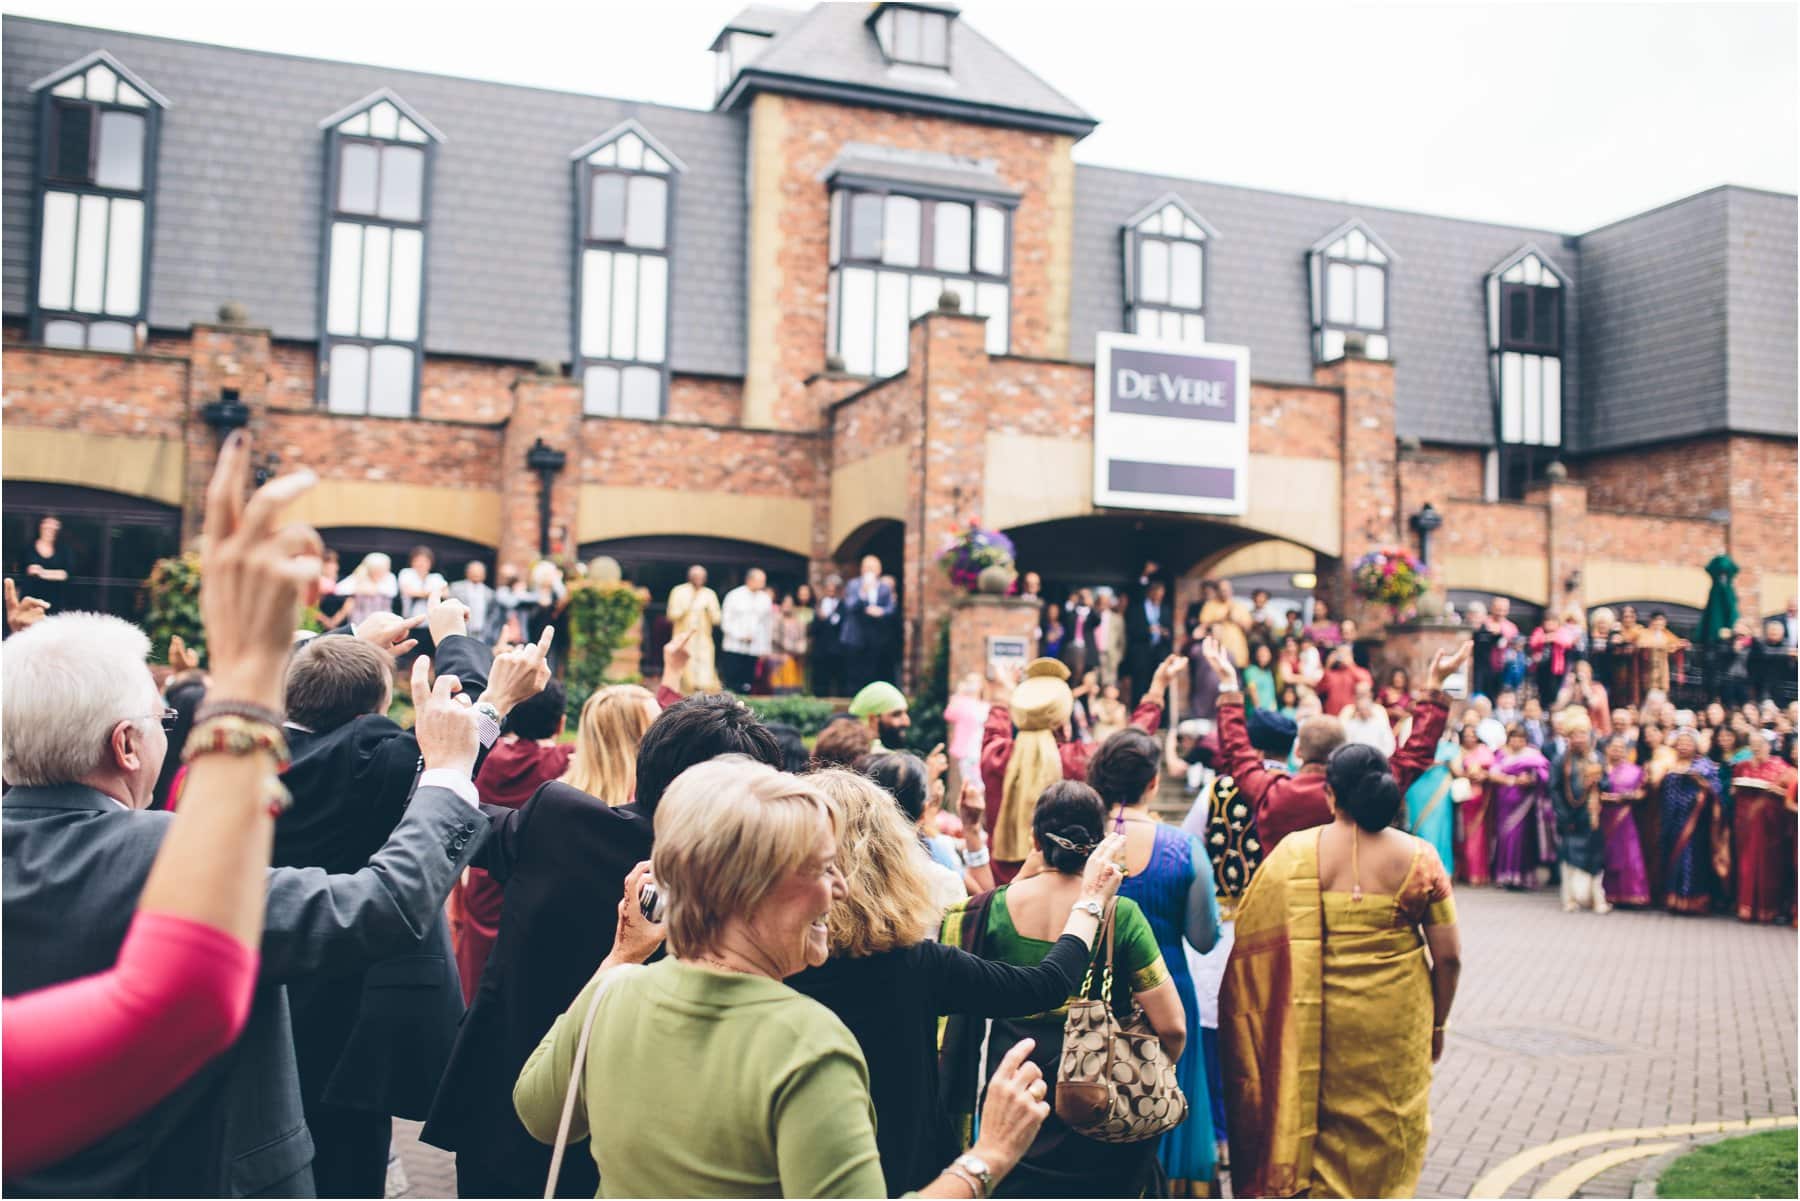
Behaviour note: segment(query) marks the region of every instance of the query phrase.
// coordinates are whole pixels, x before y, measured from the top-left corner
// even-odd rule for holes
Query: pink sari
[[[1489,884],[1492,880],[1493,844],[1493,786],[1470,780],[1470,798],[1457,806],[1458,832],[1455,860],[1456,876],[1459,881],[1477,885]],[[1461,752],[1462,771],[1469,772],[1476,768],[1486,770],[1492,767],[1495,757],[1493,751],[1484,744]]]

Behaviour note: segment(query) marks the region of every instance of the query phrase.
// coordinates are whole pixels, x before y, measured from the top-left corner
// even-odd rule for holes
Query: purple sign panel
[[[1115,459],[1107,462],[1108,490],[1115,492],[1213,498],[1227,500],[1235,496],[1235,469],[1228,467],[1185,465]]]
[[[1237,363],[1232,359],[1203,357],[1115,347],[1112,352],[1110,410],[1114,412],[1232,423],[1238,419],[1240,399],[1236,393]],[[1187,489],[1165,489],[1161,491],[1183,491]]]

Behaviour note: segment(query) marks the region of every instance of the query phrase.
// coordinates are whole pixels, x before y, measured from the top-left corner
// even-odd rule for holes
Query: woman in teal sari
[[[1455,807],[1451,793],[1454,777],[1449,763],[1459,754],[1456,740],[1447,735],[1437,746],[1433,765],[1414,782],[1405,794],[1406,830],[1433,845],[1447,873],[1453,871],[1455,836]]]

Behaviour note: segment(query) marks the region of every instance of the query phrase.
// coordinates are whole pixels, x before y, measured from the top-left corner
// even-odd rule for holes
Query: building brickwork
[[[1100,259],[1116,266],[1128,213],[1173,195],[1219,224],[1221,244],[1304,202],[1292,196],[1245,209],[1259,194],[1108,171],[1102,218],[1094,171],[1074,164],[1073,145],[1093,121],[1014,62],[1010,97],[990,97],[952,61],[946,90],[894,78],[847,91],[823,77],[802,87],[767,79],[708,114],[643,113],[685,163],[668,233],[673,287],[663,416],[654,420],[587,416],[572,362],[538,361],[550,345],[502,310],[469,320],[469,293],[432,296],[413,416],[394,418],[327,413],[318,402],[319,345],[304,318],[318,282],[309,275],[272,292],[207,260],[215,241],[182,241],[172,262],[163,235],[193,215],[174,211],[199,143],[170,138],[166,193],[138,353],[75,351],[34,346],[28,269],[10,243],[3,358],[6,479],[155,501],[181,513],[183,537],[195,538],[220,434],[203,415],[226,395],[240,401],[266,467],[311,467],[322,479],[298,511],[320,527],[390,530],[396,554],[423,535],[453,536],[523,568],[546,542],[556,556],[659,547],[660,563],[685,555],[693,538],[738,544],[737,560],[792,555],[819,577],[873,545],[899,545],[907,662],[914,672],[958,599],[934,561],[945,538],[970,517],[1030,537],[1092,539],[1095,582],[1135,580],[1125,547],[1152,538],[1183,604],[1217,563],[1265,549],[1265,574],[1317,576],[1317,591],[1379,638],[1385,613],[1350,604],[1344,566],[1382,543],[1418,544],[1409,520],[1429,502],[1442,518],[1431,551],[1439,591],[1494,591],[1555,608],[1627,601],[1700,605],[1712,555],[1731,553],[1746,614],[1777,612],[1796,594],[1796,449],[1793,439],[1698,423],[1691,437],[1601,453],[1568,449],[1565,465],[1519,497],[1500,500],[1491,444],[1418,443],[1407,405],[1467,414],[1495,403],[1480,369],[1442,374],[1445,363],[1482,363],[1485,319],[1455,306],[1422,323],[1401,303],[1409,273],[1449,270],[1408,218],[1386,213],[1378,224],[1395,239],[1396,362],[1350,355],[1303,372],[1285,348],[1310,344],[1305,302],[1259,278],[1250,292],[1231,282],[1243,263],[1205,251],[1206,333],[1255,348],[1247,418],[1251,470],[1248,512],[1228,519],[1094,506],[1094,329],[1121,328],[1127,296],[1095,297]],[[911,323],[907,369],[883,380],[850,375],[827,356],[831,167],[849,151],[901,193],[953,198],[1016,191],[1007,253],[1008,353],[989,355],[984,318],[939,310]],[[85,43],[92,31],[9,19],[9,48]],[[551,484],[548,523],[526,457],[538,440],[567,457]],[[1349,213],[1320,210],[1286,232],[1298,277],[1308,245]],[[1461,222],[1491,263],[1520,245],[1525,232]],[[809,16],[842,40],[875,36],[836,8]],[[1623,311],[1582,325],[1581,341],[1631,325]],[[49,186],[9,159],[8,189]],[[235,279],[234,294],[205,298],[194,279]],[[1417,388],[1466,378],[1469,388],[1420,401]],[[480,206],[492,197],[445,191],[433,204]],[[1590,355],[1579,368],[1584,390],[1606,390]],[[1572,391],[1564,429],[1593,425]],[[1731,352],[1772,362],[1768,335]],[[1589,445],[1623,446],[1628,440],[1595,429]],[[194,321],[194,304],[241,320]],[[185,280],[184,309],[158,307]]]

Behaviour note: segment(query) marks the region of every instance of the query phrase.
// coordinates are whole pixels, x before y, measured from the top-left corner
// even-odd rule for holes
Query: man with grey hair
[[[318,869],[271,868],[259,974],[248,1023],[235,1044],[156,1106],[114,1134],[43,1170],[6,1182],[18,1195],[311,1195],[314,1145],[303,1117],[286,984],[415,949],[486,832],[470,777],[478,749],[475,714],[451,702],[449,676],[432,698],[428,662],[421,656],[413,673],[424,771],[398,828],[361,871],[334,875]],[[3,858],[0,959],[8,994],[42,988],[102,971],[114,964],[146,877],[175,814],[146,810],[168,749],[164,710],[145,662],[150,643],[141,631],[115,617],[77,613],[46,618],[0,647],[4,777],[14,786],[0,805]]]

